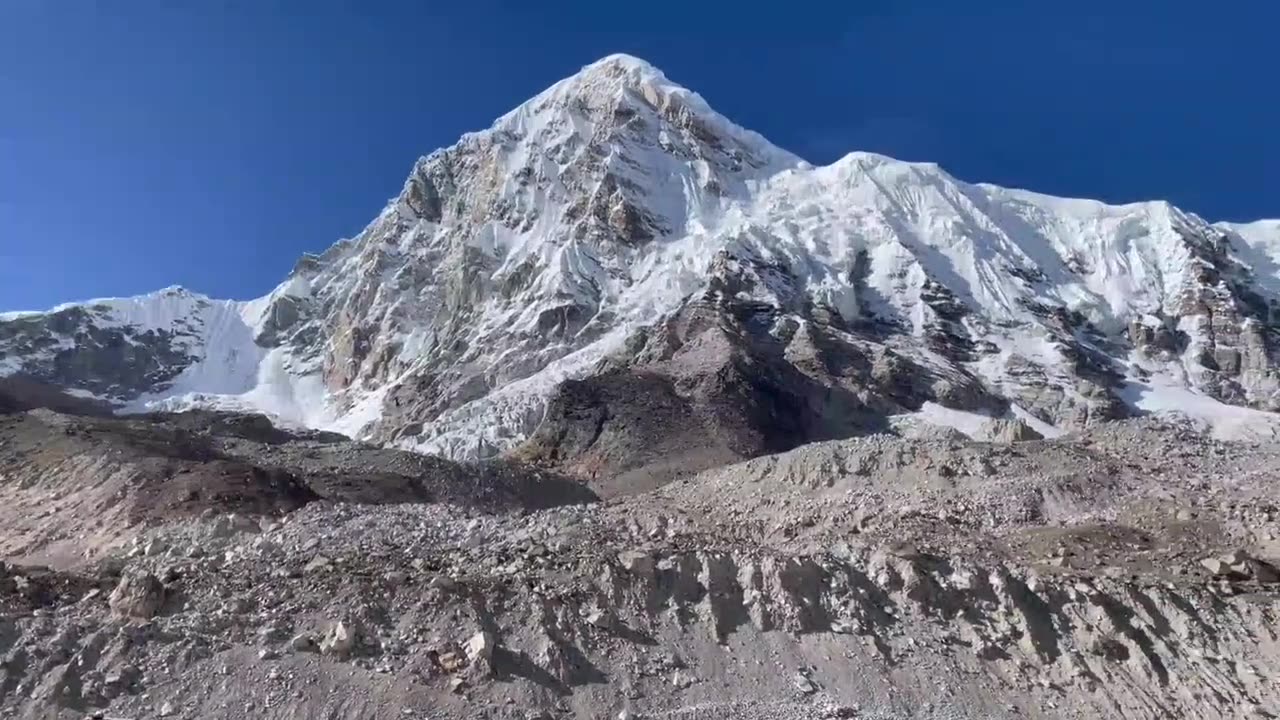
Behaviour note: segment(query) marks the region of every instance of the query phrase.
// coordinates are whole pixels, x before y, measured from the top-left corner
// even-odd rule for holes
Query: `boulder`
[[[474,634],[463,646],[463,652],[469,664],[491,664],[494,650],[496,644],[496,639],[492,632],[481,631]]]
[[[595,606],[581,608],[580,614],[586,623],[601,630],[611,630],[615,625],[615,618],[611,612],[607,609]]]
[[[234,513],[229,513],[216,518],[211,529],[212,536],[217,539],[226,539],[239,534],[255,533],[262,532],[258,520]]]
[[[1200,562],[1214,577],[1229,580],[1243,581],[1250,580],[1261,583],[1275,583],[1280,582],[1280,569],[1269,563],[1254,557],[1245,551],[1238,549],[1225,555],[1205,559]]]
[[[313,634],[305,632],[292,636],[289,642],[289,647],[296,652],[315,652],[319,650],[319,644]]]
[[[992,419],[987,421],[979,428],[974,437],[975,440],[1000,443],[1009,443],[1043,439],[1042,435],[1031,427],[1023,420],[1016,418],[1012,419]]]
[[[1206,558],[1201,561],[1201,565],[1208,570],[1210,574],[1216,577],[1230,578],[1234,573],[1229,563],[1222,559],[1216,557],[1214,558]]]
[[[643,577],[653,577],[655,570],[655,561],[649,553],[638,551],[631,550],[620,552],[617,557],[622,568],[628,572]]]
[[[139,571],[124,574],[109,597],[109,606],[116,615],[123,617],[148,619],[154,617],[160,610],[165,600],[165,587],[153,574]]]
[[[333,626],[320,643],[320,649],[323,654],[344,657],[350,654],[355,646],[356,639],[354,629],[345,623],[339,622]]]

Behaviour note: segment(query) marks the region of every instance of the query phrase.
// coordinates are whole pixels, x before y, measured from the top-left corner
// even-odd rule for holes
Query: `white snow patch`
[[[1038,418],[1017,404],[1010,405],[1010,412],[1013,417],[1021,420],[1038,433],[1045,438],[1054,438],[1059,437],[1064,434],[1064,431],[1053,425]]]
[[[1123,400],[1137,409],[1167,418],[1188,421],[1218,440],[1270,441],[1280,439],[1280,415],[1244,407],[1229,405],[1178,384],[1163,382],[1158,378],[1148,382],[1132,380],[1126,382],[1120,394]]]
[[[993,417],[977,413],[949,408],[932,402],[925,402],[915,416],[921,420],[934,425],[952,428],[971,438],[977,437],[985,424],[990,421]]]

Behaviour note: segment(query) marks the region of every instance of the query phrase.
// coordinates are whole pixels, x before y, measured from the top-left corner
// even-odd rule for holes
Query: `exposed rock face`
[[[263,412],[293,423],[460,459],[493,457],[531,442],[535,456],[584,476],[608,469],[648,472],[659,451],[619,448],[613,438],[642,422],[643,406],[620,407],[610,388],[638,387],[662,414],[685,408],[691,424],[654,441],[676,455],[695,438],[709,449],[690,469],[818,439],[876,431],[890,416],[918,411],[923,403],[1005,417],[1013,404],[1058,429],[1079,428],[1178,403],[1187,391],[1232,405],[1280,410],[1276,304],[1280,296],[1280,224],[1214,225],[1162,202],[1114,206],[962,182],[936,167],[856,152],[826,167],[813,167],[717,114],[702,99],[636,58],[612,56],[553,86],[480,131],[417,161],[399,194],[358,236],[301,259],[285,282],[263,298],[243,303],[211,300],[183,290],[62,307],[50,312],[0,314],[0,374],[18,373],[129,409],[207,407]],[[604,418],[599,433],[567,428],[580,415]]]
[[[1233,251],[1249,242],[1240,232],[1250,233],[1247,227],[1231,229],[1179,228],[1190,258],[1191,278],[1172,301],[1157,311],[1132,322],[1128,337],[1137,351],[1147,357],[1181,357],[1189,360],[1203,390],[1225,402],[1250,405],[1268,410],[1280,409],[1280,377],[1276,370],[1277,325],[1276,298],[1259,287],[1256,272]]]
[[[108,416],[112,414],[111,404],[66,394],[60,387],[19,375],[0,377],[0,414],[21,412],[38,408],[46,408],[56,411],[84,415]]]
[[[537,431],[513,456],[553,467],[589,481],[604,495],[647,490],[672,479],[725,463],[792,448],[807,442],[886,431],[886,416],[933,401],[978,411],[1001,412],[1005,402],[987,392],[977,377],[942,364],[925,365],[910,359],[910,350],[896,350],[876,337],[844,329],[830,319],[802,311],[789,315],[770,307],[714,295],[692,302],[661,325],[635,334],[621,353],[606,360],[602,373],[582,381],[567,381],[558,388]]]
[[[30,379],[117,403],[148,395],[164,395],[184,373],[206,364],[221,363],[233,368],[236,363],[255,363],[254,355],[236,359],[245,338],[223,331],[232,315],[240,325],[235,302],[210,300],[178,288],[170,288],[141,298],[104,300],[81,305],[70,305],[45,313],[0,314],[0,374],[20,374]],[[212,381],[206,392],[243,392],[249,386],[229,385],[216,378],[205,378]]]

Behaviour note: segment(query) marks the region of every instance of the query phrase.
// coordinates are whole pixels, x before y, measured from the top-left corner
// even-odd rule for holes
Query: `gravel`
[[[1213,441],[1185,428],[1141,420],[1103,426],[1061,439],[982,444],[946,437],[907,439],[886,435],[827,442],[700,473],[647,493],[600,502],[572,502],[552,483],[544,502],[478,485],[475,497],[403,498],[401,485],[325,497],[309,479],[362,466],[365,451],[341,440],[308,438],[270,443],[214,432],[199,441],[236,461],[298,478],[318,496],[293,508],[180,511],[88,515],[74,497],[91,497],[120,470],[79,463],[51,483],[22,482],[13,459],[1,484],[11,512],[50,508],[36,531],[20,529],[6,540],[24,553],[0,568],[0,717],[363,718],[762,718],[1238,718],[1280,713],[1280,650],[1272,634],[1279,612],[1276,476],[1280,447]],[[77,427],[38,438],[29,416],[5,425],[0,458],[17,458],[13,443],[42,464],[66,441],[81,452],[121,453],[110,422],[37,417],[44,428]],[[441,487],[416,460],[375,452],[423,487]],[[51,544],[68,561],[38,568],[30,560]],[[135,467],[154,456],[131,445]]]

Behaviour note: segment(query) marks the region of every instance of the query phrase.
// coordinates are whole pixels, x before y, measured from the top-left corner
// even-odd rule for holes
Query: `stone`
[[[803,694],[812,694],[816,692],[818,688],[804,673],[796,673],[792,682],[797,691]]]
[[[274,619],[266,624],[257,632],[257,636],[259,643],[265,646],[271,646],[283,642],[288,639],[288,626],[280,619]]]
[[[644,577],[652,576],[655,571],[655,564],[654,560],[650,554],[639,551],[623,551],[618,554],[618,560],[623,569],[630,573]]]
[[[139,571],[124,574],[109,597],[108,605],[116,616],[146,619],[154,617],[160,610],[163,605],[166,591],[162,583],[152,574]]]
[[[890,556],[909,561],[925,559],[926,555],[919,547],[912,543],[904,541],[896,541],[890,543],[883,548],[884,553]]]
[[[250,518],[232,513],[218,517],[213,523],[212,534],[214,538],[223,539],[229,538],[239,533],[259,533],[261,529],[258,522]]]
[[[860,532],[865,532],[871,527],[876,517],[876,513],[869,508],[859,507],[854,512],[851,519],[854,529]]]
[[[1010,443],[1037,440],[1042,440],[1043,436],[1021,419],[1005,419],[995,418],[983,423],[974,436],[974,440],[1002,443]]]
[[[166,701],[160,707],[157,714],[161,717],[169,717],[175,714],[176,710],[171,702]]]
[[[1280,572],[1273,566],[1252,556],[1246,552],[1239,549],[1222,558],[1230,565],[1231,571],[1260,583],[1272,583],[1280,581]]]
[[[1256,582],[1269,584],[1280,583],[1280,569],[1273,565],[1262,561],[1255,560],[1253,567],[1253,578]]]
[[[1229,564],[1219,558],[1205,558],[1199,563],[1208,570],[1213,576],[1227,576],[1231,571]]]
[[[1273,583],[1280,582],[1280,570],[1271,564],[1253,557],[1247,552],[1238,549],[1223,556],[1203,559],[1201,563],[1214,577],[1229,580],[1239,581],[1250,580],[1261,583]]]
[[[448,683],[448,688],[451,693],[461,693],[465,685],[465,679],[458,677],[452,677]]]
[[[315,652],[319,650],[319,644],[316,639],[311,633],[303,632],[292,637],[289,642],[289,647],[296,652]]]
[[[455,589],[458,585],[453,579],[445,575],[441,574],[433,577],[428,584],[430,588],[448,591]]]
[[[331,629],[320,644],[321,653],[341,657],[349,655],[355,646],[355,632],[346,623],[338,622]]]
[[[440,668],[446,672],[451,673],[456,672],[466,667],[467,661],[465,655],[454,647],[442,650],[437,653],[436,661]]]
[[[312,573],[324,571],[331,567],[332,561],[327,557],[323,555],[315,555],[304,567],[304,572],[308,573]]]
[[[463,646],[463,652],[469,664],[483,663],[487,664],[491,663],[497,638],[491,633],[486,631],[480,631],[473,635]]]
[[[839,619],[832,622],[830,628],[831,632],[838,634],[854,634],[857,629],[857,625],[852,621]]]
[[[157,556],[162,554],[168,549],[168,545],[163,540],[157,539],[152,539],[143,546],[142,554],[149,557]]]
[[[1229,565],[1236,566],[1247,564],[1254,559],[1248,553],[1239,549],[1237,549],[1227,554],[1220,557],[1221,560]]]

